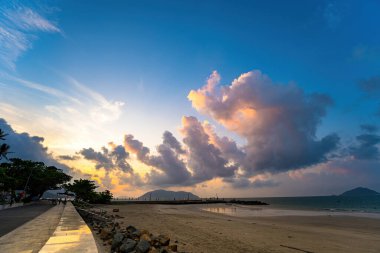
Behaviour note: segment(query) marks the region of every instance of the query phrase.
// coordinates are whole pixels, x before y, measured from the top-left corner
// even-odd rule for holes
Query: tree
[[[46,190],[55,189],[61,185],[71,180],[71,176],[67,175],[61,170],[53,166],[47,166],[42,162],[37,162],[26,160],[22,160],[18,158],[10,159],[10,163],[2,163],[0,166],[0,180],[1,190],[14,192],[16,190],[25,190],[32,197],[40,197]]]
[[[111,201],[113,197],[113,195],[109,190],[105,190],[105,191],[97,193],[98,196],[97,197],[96,203],[105,204],[109,204]]]
[[[96,186],[95,182],[90,180],[84,179],[80,179],[78,180],[74,180],[74,182],[72,183],[65,184],[64,187],[67,191],[70,191],[75,193],[77,198],[87,202],[92,203],[106,204],[110,203],[113,197],[112,193],[108,190],[106,190],[102,192],[97,192],[95,191],[98,186]]]
[[[3,157],[4,158],[8,160],[7,156],[6,156],[9,152],[10,146],[5,143],[4,143],[0,145],[0,161]],[[9,135],[7,134],[5,134],[0,128],[0,140],[5,140],[5,136]]]
[[[94,181],[89,180],[85,179],[81,179],[77,180],[74,180],[73,184],[69,183],[63,186],[68,191],[74,192],[75,193],[77,198],[88,202],[92,202],[94,200],[95,196],[95,190],[97,187]]]

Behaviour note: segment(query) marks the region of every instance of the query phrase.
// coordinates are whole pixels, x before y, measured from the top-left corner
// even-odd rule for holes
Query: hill
[[[148,192],[138,198],[141,200],[188,200],[186,199],[193,200],[197,200],[201,199],[197,196],[189,192],[181,191],[176,192],[174,191],[169,191],[163,190],[159,189],[161,190],[156,190]]]
[[[380,193],[377,192],[373,190],[366,188],[362,187],[358,187],[358,188],[353,189],[345,192],[340,195],[341,196],[369,196],[380,195]]]

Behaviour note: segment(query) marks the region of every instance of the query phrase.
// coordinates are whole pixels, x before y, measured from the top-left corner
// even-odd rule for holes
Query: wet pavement
[[[53,234],[41,250],[40,253],[62,253],[66,252],[75,253],[75,252],[82,253],[96,253],[98,252],[96,244],[93,236],[91,231],[75,209],[71,202],[68,202],[64,210],[60,221]]]

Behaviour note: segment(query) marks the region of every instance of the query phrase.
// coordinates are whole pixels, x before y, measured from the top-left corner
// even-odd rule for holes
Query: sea
[[[267,206],[252,206],[232,205],[210,206],[202,208],[203,210],[212,212],[221,213],[234,216],[275,216],[298,215],[310,216],[321,215],[344,215],[364,217],[375,218],[380,218],[380,195],[374,196],[326,196],[304,197],[277,197],[255,198],[242,198],[238,200],[258,200],[270,204]]]

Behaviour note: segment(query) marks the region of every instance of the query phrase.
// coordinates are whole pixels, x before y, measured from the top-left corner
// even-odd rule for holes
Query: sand
[[[149,205],[135,205],[122,205],[100,206],[112,214],[112,208],[119,208],[120,212],[116,214],[125,217],[118,220],[125,225],[133,225],[140,229],[146,229],[155,234],[161,233],[169,235],[172,241],[178,241],[179,252],[216,252],[220,253],[243,252],[316,252],[343,252],[347,253],[354,252],[367,252],[380,253],[380,219],[344,216],[331,216],[323,214],[322,216],[289,216],[267,217],[239,217],[203,211],[204,205],[179,206]],[[222,204],[216,207],[224,207]]]

